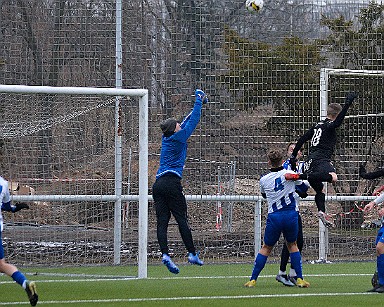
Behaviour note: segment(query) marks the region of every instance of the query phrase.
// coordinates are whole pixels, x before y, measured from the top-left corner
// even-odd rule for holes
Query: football
[[[245,5],[247,10],[252,13],[258,12],[263,8],[264,2],[263,0],[247,0]]]

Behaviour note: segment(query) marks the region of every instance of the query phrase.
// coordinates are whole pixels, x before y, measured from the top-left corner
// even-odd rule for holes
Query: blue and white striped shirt
[[[284,176],[287,173],[294,173],[293,171],[287,170],[282,167],[276,171],[272,171],[260,179],[260,190],[262,194],[265,194],[267,200],[268,206],[268,213],[272,213],[281,210],[293,210],[298,211],[298,204],[299,196],[295,191],[297,186],[305,185],[301,180],[293,181],[287,181]]]
[[[10,194],[8,186],[8,181],[7,181],[2,177],[0,177],[0,203],[1,207],[0,214],[0,230],[3,231],[3,217],[1,211],[1,210],[10,211],[11,211],[11,203]]]

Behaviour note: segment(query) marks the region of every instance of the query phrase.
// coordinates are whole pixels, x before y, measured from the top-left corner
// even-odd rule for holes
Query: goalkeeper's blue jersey
[[[268,213],[272,213],[281,210],[293,210],[298,211],[298,203],[299,197],[295,190],[297,185],[299,186],[304,184],[301,180],[293,181],[289,181],[285,179],[284,175],[287,173],[295,173],[285,169],[282,167],[276,171],[272,171],[268,174],[260,178],[260,190],[262,194],[265,194],[267,200],[268,206]]]
[[[168,137],[162,136],[162,145],[160,157],[160,164],[159,168],[157,172],[156,179],[168,173],[173,173],[182,178],[183,168],[184,168],[187,152],[187,141],[195,129],[200,119],[201,115],[202,103],[196,100],[194,107],[192,111],[183,121],[180,125],[181,126],[181,130]]]

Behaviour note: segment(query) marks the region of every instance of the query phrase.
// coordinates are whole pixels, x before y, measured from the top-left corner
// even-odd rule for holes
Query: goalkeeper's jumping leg
[[[175,263],[173,262],[168,254],[163,254],[162,258],[162,262],[167,268],[170,272],[174,274],[178,274],[179,273],[179,269]]]

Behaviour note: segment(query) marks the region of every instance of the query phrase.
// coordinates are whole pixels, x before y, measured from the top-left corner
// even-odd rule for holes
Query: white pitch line
[[[50,279],[36,280],[37,283],[47,283],[58,282],[62,283],[75,282],[82,282],[119,281],[123,281],[140,280],[136,277],[130,277],[124,278],[120,276],[116,278],[97,278],[69,279]],[[146,279],[150,280],[173,280],[196,279],[249,279],[249,275],[245,276],[185,276],[163,277],[150,277]],[[372,276],[374,273],[363,273],[359,274],[353,273],[346,274],[305,274],[305,277],[340,277],[351,276],[349,277],[358,276]],[[0,284],[14,284],[15,281],[9,280],[7,281],[0,281]],[[257,278],[273,278],[277,275],[262,275]],[[35,275],[37,274],[25,274],[28,275]],[[81,277],[88,277],[86,276],[78,276]],[[41,274],[42,277],[45,274]]]
[[[223,279],[234,278],[232,279],[241,278],[248,278],[251,276],[248,275],[244,276],[199,276],[187,277],[189,276],[183,277],[179,276],[171,277],[162,277],[160,278],[150,277],[146,279],[156,280],[181,279]],[[371,276],[374,274],[372,273],[363,273],[359,274],[355,273],[349,273],[345,274],[341,273],[339,274],[304,274],[305,277],[333,277],[354,276]],[[276,275],[261,275],[257,278],[272,278],[276,277]]]
[[[149,302],[153,301],[157,302],[162,301],[172,301],[195,300],[201,300],[236,299],[234,300],[243,299],[265,298],[300,297],[311,297],[320,296],[318,297],[327,296],[345,296],[368,295],[375,295],[378,293],[360,292],[355,292],[351,293],[312,293],[290,294],[276,294],[254,295],[223,296],[204,296],[182,297],[175,297],[143,298],[120,299],[90,300],[77,300],[55,301],[39,301],[39,305],[52,304],[68,304],[91,303],[104,303],[127,302]],[[0,306],[25,304],[25,302],[11,302],[7,303],[0,302]]]

